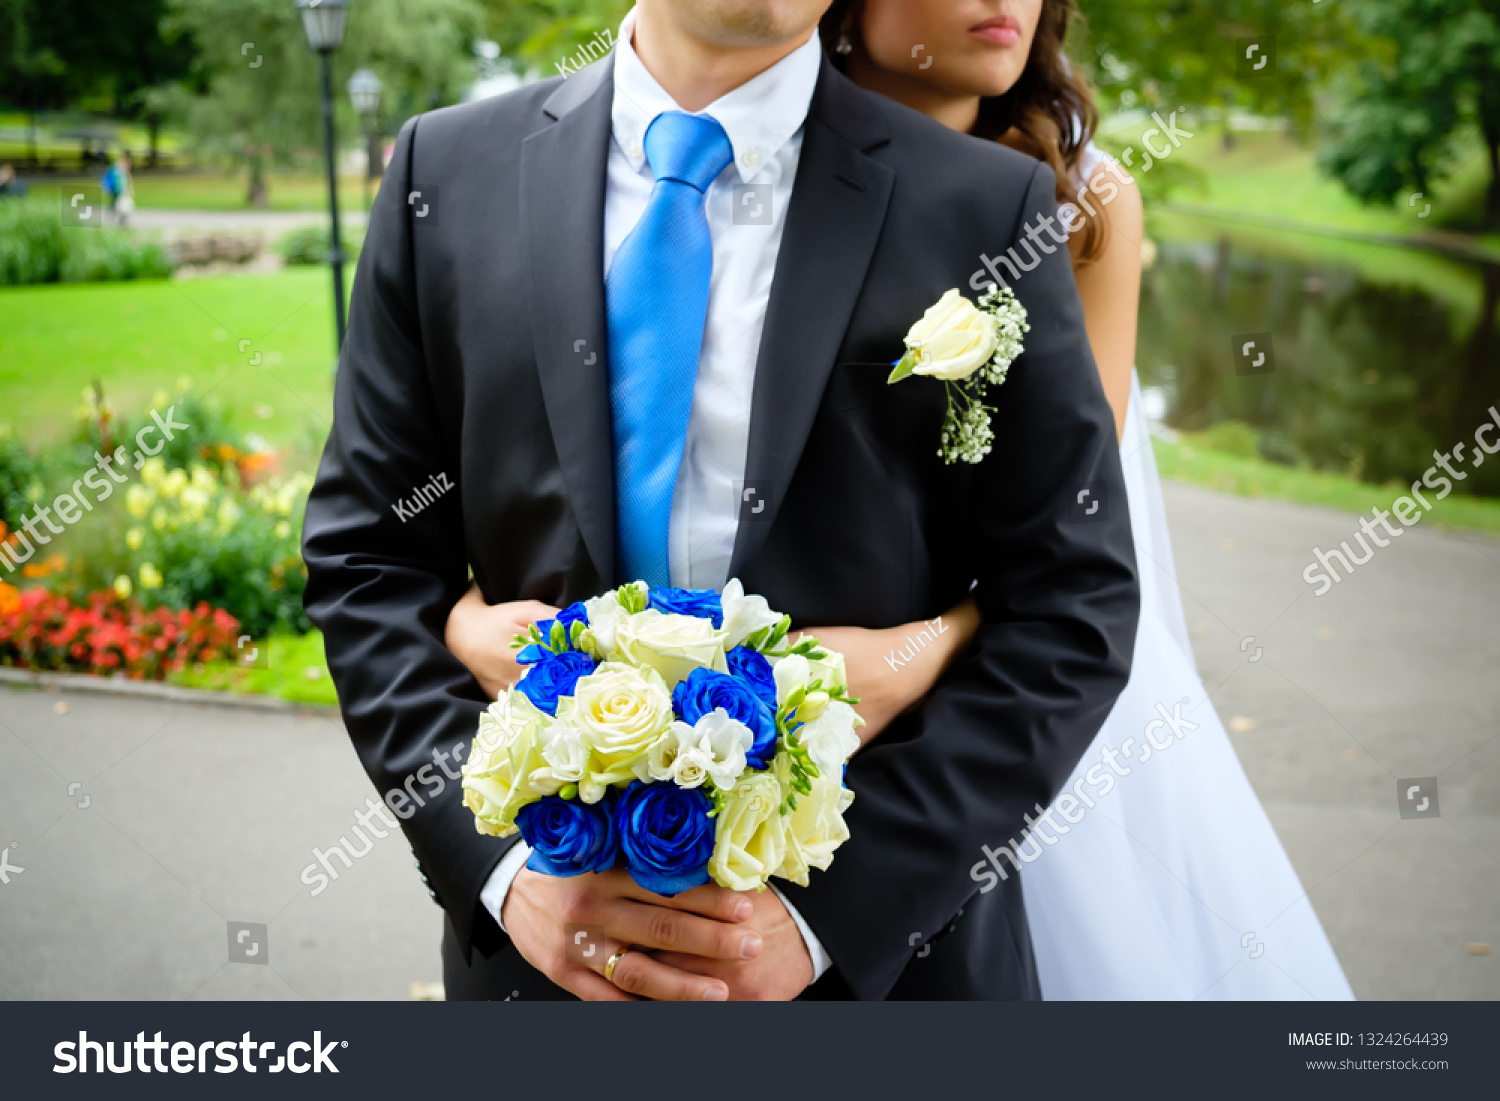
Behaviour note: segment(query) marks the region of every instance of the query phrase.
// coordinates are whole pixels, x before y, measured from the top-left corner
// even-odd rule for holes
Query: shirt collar
[[[816,29],[809,41],[758,76],[721,97],[697,114],[710,116],[720,123],[730,140],[741,182],[749,184],[803,126],[821,67],[821,47]],[[643,140],[649,125],[664,111],[683,110],[645,68],[632,46],[634,8],[621,23],[614,59],[613,136],[633,169],[639,171],[645,163]]]

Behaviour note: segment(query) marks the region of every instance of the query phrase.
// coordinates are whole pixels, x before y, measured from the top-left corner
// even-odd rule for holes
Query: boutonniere
[[[907,352],[895,363],[887,384],[893,384],[915,374],[941,379],[947,389],[947,408],[938,454],[949,464],[959,460],[976,465],[990,452],[994,437],[989,418],[994,408],[982,402],[989,386],[1002,384],[1014,359],[1024,350],[1022,336],[1029,331],[1026,311],[1009,288],[992,287],[974,305],[956,289],[949,289],[911,328],[904,339]]]

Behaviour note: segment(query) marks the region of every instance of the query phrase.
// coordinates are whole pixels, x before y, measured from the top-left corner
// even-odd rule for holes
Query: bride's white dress
[[[1098,803],[1064,833],[1047,832],[1055,843],[1026,846],[1040,851],[1023,867],[1022,882],[1044,999],[1351,999],[1352,992],[1307,896],[1250,784],[1195,667],[1178,590],[1161,489],[1137,384],[1133,382],[1121,451],[1141,587],[1141,612],[1128,684],[1067,787],[1102,762],[1116,783],[1105,795],[1097,779],[1083,787]],[[1174,737],[1158,706],[1198,726]],[[1119,775],[1109,769],[1104,749],[1114,751]]]

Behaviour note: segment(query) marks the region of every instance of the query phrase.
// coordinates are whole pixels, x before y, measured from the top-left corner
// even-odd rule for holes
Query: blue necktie
[[[705,325],[712,267],[712,244],[704,209],[704,192],[733,159],[731,143],[719,122],[709,118],[670,111],[657,116],[646,132],[643,148],[656,180],[643,216],[615,254],[605,281],[612,419],[614,439],[619,572],[623,580],[642,579],[657,587],[669,584],[669,525],[676,480],[683,455]]]

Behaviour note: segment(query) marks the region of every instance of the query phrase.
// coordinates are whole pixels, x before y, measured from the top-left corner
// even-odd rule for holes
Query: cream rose
[[[998,322],[993,314],[979,309],[956,289],[950,289],[912,327],[904,339],[905,346],[918,357],[911,372],[950,381],[960,381],[969,377],[994,355],[999,343]]]
[[[759,888],[782,865],[786,851],[786,832],[780,806],[783,796],[781,783],[769,770],[745,775],[728,794],[717,819],[715,848],[707,868],[715,881],[729,890],[739,891]]]
[[[713,627],[710,620],[647,609],[626,618],[616,629],[615,642],[620,658],[636,666],[650,667],[660,674],[668,689],[673,688],[696,668],[703,667],[728,672],[724,631]]]
[[[634,766],[648,755],[655,743],[667,733],[674,718],[670,693],[661,677],[651,668],[638,669],[621,663],[603,662],[592,673],[577,680],[572,696],[559,699],[558,720],[580,729],[590,748],[586,793],[584,784],[579,785],[587,802],[589,793],[602,795],[602,786],[635,778]]]
[[[804,887],[809,885],[809,869],[826,870],[832,862],[835,850],[851,836],[842,814],[854,800],[854,793],[843,786],[837,774],[826,774],[811,781],[811,795],[798,795],[797,806],[784,820],[785,855],[775,874]]]
[[[546,764],[542,755],[552,720],[522,695],[510,689],[481,714],[477,733],[469,756],[462,768],[463,802],[475,815],[476,828],[480,833],[503,837],[515,832],[514,818],[519,809],[543,795],[531,783],[532,775]]]

